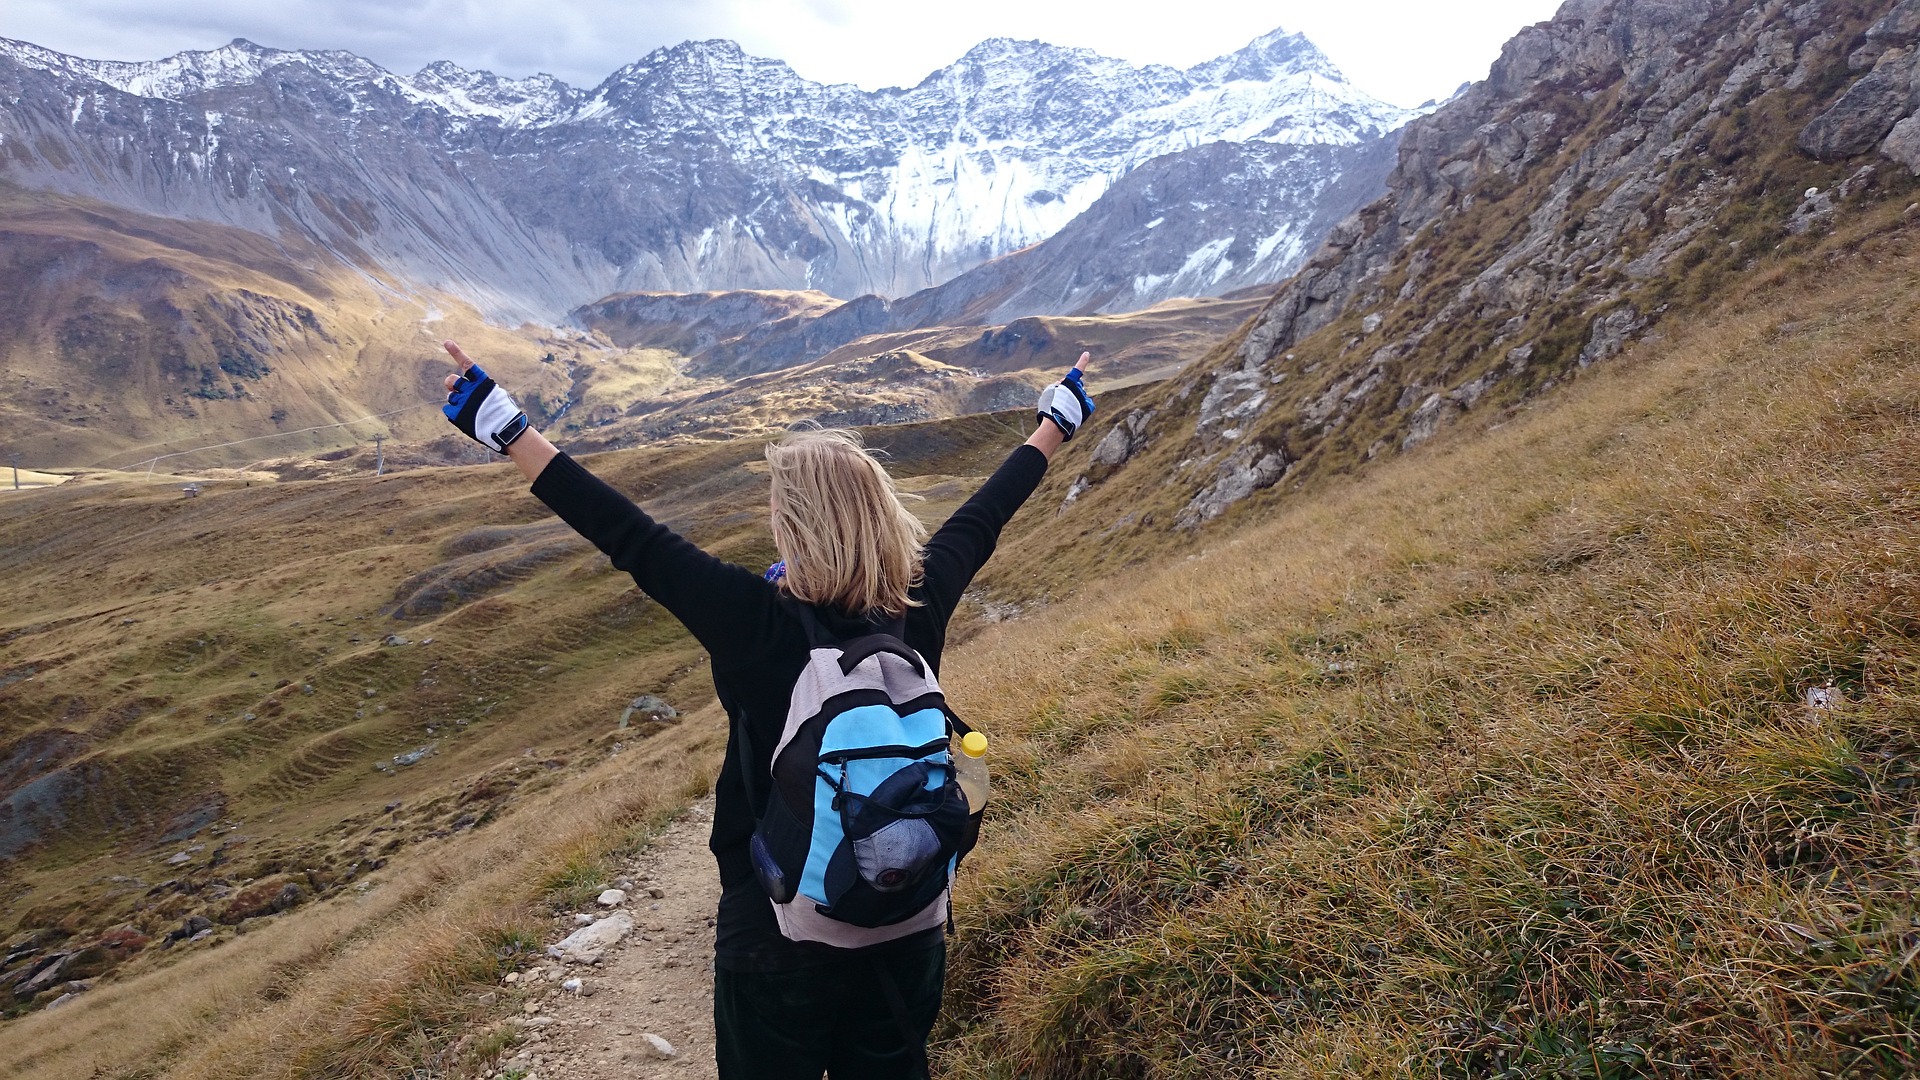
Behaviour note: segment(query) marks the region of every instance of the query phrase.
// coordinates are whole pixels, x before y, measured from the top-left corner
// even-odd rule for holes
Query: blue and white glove
[[[477,364],[472,364],[461,373],[442,410],[447,419],[469,437],[500,454],[527,430],[529,423],[526,413],[520,409],[509,393],[502,388]]]
[[[1083,372],[1077,364],[1060,382],[1048,387],[1041,393],[1037,408],[1037,420],[1042,421],[1052,420],[1060,429],[1066,440],[1071,440],[1079,428],[1095,412],[1095,405],[1083,386]]]

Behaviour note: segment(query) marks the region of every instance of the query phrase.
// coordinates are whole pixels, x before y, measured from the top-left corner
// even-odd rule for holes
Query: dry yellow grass
[[[417,1067],[440,1074],[478,1059],[490,1046],[482,1039],[457,1040],[465,1032],[479,1033],[497,1012],[477,996],[543,946],[550,929],[546,901],[557,888],[596,872],[604,852],[637,844],[667,815],[706,790],[717,765],[723,727],[709,711],[632,752],[534,800],[497,827],[420,852],[369,885],[174,964],[154,967],[75,999],[58,1010],[37,1012],[9,1024],[5,1035],[5,1076],[22,1080],[87,1077],[251,1078],[397,1076]]]
[[[942,1055],[948,1075],[990,1077],[1831,1075],[1905,1072],[1920,1064],[1920,933],[1914,922],[1920,731],[1920,321],[1911,311],[1912,275],[1902,270],[1855,276],[1694,327],[1499,425],[1286,506],[1265,523],[1059,597],[1038,616],[985,631],[950,662],[950,693],[995,740],[997,811],[965,877]],[[1039,536],[1004,553],[995,578],[1047,577]],[[1832,681],[1847,702],[1831,712],[1806,709],[1802,692]]]
[[[433,1068],[485,1055],[486,1043],[446,1052],[481,1009],[473,994],[516,957],[492,951],[551,931],[540,908],[580,902],[611,856],[713,774],[724,729],[697,646],[595,551],[574,540],[549,561],[521,554],[566,537],[505,465],[278,484],[215,483],[191,502],[166,486],[98,480],[18,495],[1,512],[0,755],[15,778],[59,767],[82,780],[67,803],[0,822],[46,832],[3,867],[0,942],[40,948],[8,971],[128,931],[151,941],[55,1012],[8,1019],[0,1036],[0,1077],[388,1075],[409,1061]],[[749,564],[770,560],[759,444],[738,442],[603,456],[591,465],[710,548]],[[981,417],[875,433],[932,518],[951,512],[1010,441],[1004,418]],[[390,619],[395,602],[454,564],[479,571],[443,597],[445,607]],[[613,729],[626,704],[639,693],[659,694],[690,714],[678,726]],[[277,913],[228,914],[236,898],[293,882],[311,902]],[[211,939],[163,947],[190,914],[215,920]],[[8,1014],[34,1009],[66,992],[65,981],[28,1000],[3,992]],[[392,754],[431,742],[435,753],[407,769],[386,765]],[[532,564],[502,580],[489,576],[494,565]]]
[[[995,740],[996,806],[984,845],[964,870],[947,1019],[938,1049],[945,1075],[976,1077],[1868,1075],[1911,1071],[1916,1059],[1920,781],[1920,332],[1909,266],[1894,262],[1702,321],[1482,430],[1458,429],[1411,457],[1281,502],[1271,514],[1057,594],[1022,620],[981,629],[949,653],[949,694]],[[586,887],[602,862],[710,774],[721,732],[710,712],[646,744],[644,769],[620,759],[388,874],[364,899],[333,899],[174,965],[145,970],[6,1029],[9,1076],[391,1076],[411,1067],[468,1071],[493,1042],[457,1040],[486,1017],[474,995],[540,924],[542,898]],[[606,472],[676,513],[700,513],[751,488],[738,447],[605,460]],[[977,475],[1002,448],[981,418],[894,435],[927,473],[930,514],[957,498],[941,477]],[[1048,539],[1064,468],[1009,538],[987,584],[1059,580]],[[578,628],[521,643],[580,655],[567,693],[611,703],[625,655]],[[509,597],[597,610],[610,581],[578,564],[533,579]],[[412,513],[442,529],[431,501],[478,496],[465,476],[420,476]],[[1832,680],[1843,707],[1810,712],[1800,694]],[[763,541],[749,522],[723,535],[749,557]]]

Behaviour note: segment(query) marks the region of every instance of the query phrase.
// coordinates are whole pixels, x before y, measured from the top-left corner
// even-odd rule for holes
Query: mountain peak
[[[1303,34],[1277,28],[1236,51],[1199,65],[1189,71],[1189,75],[1204,81],[1232,82],[1237,81],[1269,82],[1292,75],[1317,75],[1335,82],[1347,83],[1346,77],[1318,47]]]
[[[983,61],[1032,56],[1038,54],[1091,54],[1090,50],[1057,45],[1035,39],[1022,39],[1002,36],[984,39],[962,55],[962,60]]]

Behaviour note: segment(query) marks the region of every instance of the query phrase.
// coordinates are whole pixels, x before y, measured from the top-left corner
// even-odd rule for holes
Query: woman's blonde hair
[[[920,582],[926,528],[904,505],[893,480],[856,433],[838,428],[794,432],[765,448],[771,476],[772,529],[776,546],[787,565],[785,587],[795,598],[858,616],[900,617],[913,605],[908,590]]]

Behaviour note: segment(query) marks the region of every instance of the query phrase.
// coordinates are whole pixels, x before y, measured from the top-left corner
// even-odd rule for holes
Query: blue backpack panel
[[[952,874],[977,829],[955,775],[949,748],[953,732],[969,730],[951,712],[926,660],[893,634],[879,633],[841,642],[832,640],[809,610],[802,610],[812,646],[809,662],[796,682],[782,736],[772,758],[770,794],[750,847],[756,873],[774,906],[777,923],[787,938],[854,949],[906,936],[944,923]]]

